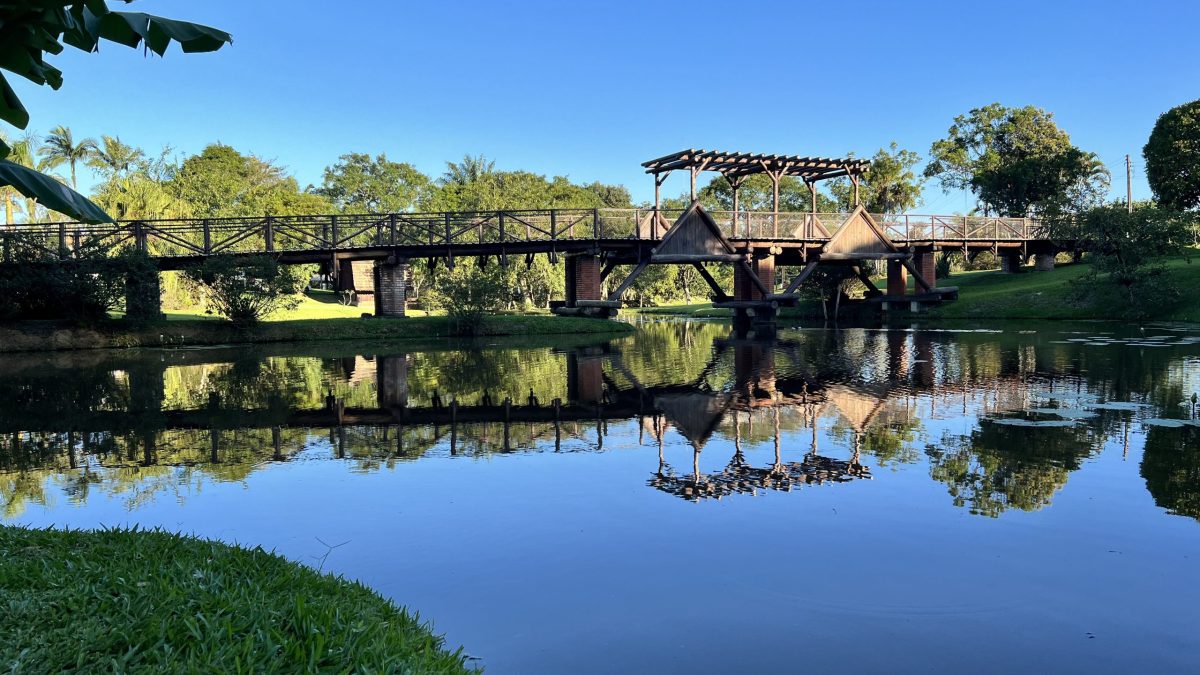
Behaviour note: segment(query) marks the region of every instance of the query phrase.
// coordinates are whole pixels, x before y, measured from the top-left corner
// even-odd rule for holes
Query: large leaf
[[[160,56],[164,55],[171,41],[177,41],[185,53],[215,51],[227,43],[232,43],[231,35],[218,29],[193,23],[164,18],[138,12],[110,12],[99,18],[99,36],[135,48],[143,39],[148,48]]]
[[[23,129],[28,125],[29,115],[25,108],[2,74],[0,72],[0,120],[7,122],[18,128]]]
[[[27,198],[35,199],[46,207],[80,221],[89,223],[114,222],[100,207],[65,185],[41,173],[7,160],[0,160],[0,186],[11,186]]]

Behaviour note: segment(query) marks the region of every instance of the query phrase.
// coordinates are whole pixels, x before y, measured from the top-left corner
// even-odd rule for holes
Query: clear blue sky
[[[1046,107],[1080,147],[1097,152],[1113,173],[1114,196],[1124,196],[1123,155],[1135,156],[1134,198],[1149,196],[1139,153],[1157,116],[1170,107],[1200,97],[1200,61],[1194,47],[1200,4],[1191,0],[1124,2],[596,2],[305,2],[141,0],[132,8],[213,25],[233,33],[234,44],[214,54],[183,55],[174,47],[164,60],[109,43],[93,56],[69,49],[52,61],[65,71],[66,83],[56,92],[13,81],[33,115],[31,127],[42,133],[60,122],[82,135],[119,134],[124,141],[152,149],[168,144],[190,154],[217,140],[289,167],[303,185],[320,180],[322,168],[347,151],[380,152],[437,176],[447,161],[482,152],[500,167],[628,185],[637,200],[652,197],[652,183],[637,166],[646,159],[688,147],[818,155],[869,154],[893,140],[924,155],[957,114],[988,102]],[[923,212],[955,212],[970,206],[968,198],[929,186]],[[670,195],[687,189],[682,174],[666,185]]]

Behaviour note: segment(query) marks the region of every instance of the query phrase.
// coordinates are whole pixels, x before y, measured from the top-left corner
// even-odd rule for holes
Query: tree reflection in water
[[[299,345],[248,349],[163,350],[0,358],[0,397],[11,403],[0,410],[0,493],[6,518],[15,518],[28,504],[47,504],[55,494],[82,503],[95,493],[123,497],[130,509],[162,492],[184,498],[206,481],[242,481],[264,466],[310,456],[336,458],[363,472],[393,469],[431,455],[478,457],[496,453],[604,451],[609,424],[638,420],[639,444],[659,445],[658,460],[648,462],[649,487],[692,500],[871,478],[865,458],[893,470],[926,464],[930,478],[945,484],[954,504],[984,516],[1047,507],[1066,481],[1111,438],[1122,438],[1150,417],[1188,417],[1187,398],[1197,385],[1195,339],[1150,350],[1113,338],[1103,347],[1059,335],[863,329],[784,331],[770,343],[739,338],[719,323],[675,321],[646,324],[639,335],[602,345],[579,342],[541,347],[472,343],[418,349],[392,345]],[[1177,428],[1147,426],[1142,474],[1157,504],[1176,513],[1200,519],[1200,431],[1189,423]],[[690,470],[676,470],[662,454],[667,437],[682,439],[692,450]],[[701,471],[701,452],[718,436],[729,459],[713,471]],[[742,447],[773,442],[774,461],[753,466]],[[967,420],[969,431],[953,430],[948,420]]]

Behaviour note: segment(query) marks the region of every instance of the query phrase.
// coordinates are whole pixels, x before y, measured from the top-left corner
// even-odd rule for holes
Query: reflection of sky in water
[[[1143,347],[1146,336],[1112,330],[1044,335],[976,332],[782,331],[780,344],[756,355],[732,347],[712,366],[713,341],[727,337],[720,324],[663,324],[601,357],[610,393],[636,391],[629,374],[652,395],[693,396],[675,422],[659,417],[612,419],[563,421],[556,453],[553,422],[513,422],[505,453],[502,423],[460,425],[452,450],[448,427],[408,426],[397,443],[396,428],[281,429],[281,459],[275,461],[271,429],[222,431],[217,464],[208,463],[211,435],[206,429],[156,435],[158,464],[140,465],[141,455],[76,458],[90,469],[8,471],[0,480],[7,498],[15,480],[38,480],[46,506],[31,500],[11,520],[29,525],[154,525],[265,547],[313,565],[329,551],[324,568],[359,579],[421,612],[494,672],[852,670],[1047,671],[1194,670],[1200,642],[1194,632],[1200,528],[1194,517],[1167,515],[1197,505],[1200,476],[1193,429],[1156,426],[1155,420],[1188,418],[1182,403],[1197,389],[1200,346],[1175,338],[1195,334],[1148,330],[1169,347]],[[320,409],[330,392],[349,408],[378,405],[380,353],[323,355],[316,350],[241,363],[181,363],[165,370],[164,408],[178,410],[205,406],[210,388],[257,407],[284,390],[291,405]],[[409,355],[408,406],[428,406],[434,395],[473,406],[485,395],[521,403],[533,387],[541,405],[571,397],[566,353],[539,349]],[[682,499],[650,486],[664,461],[678,478],[727,476],[732,464],[757,471],[740,475],[769,481],[775,464],[813,465],[813,414],[817,457],[865,466],[871,479],[811,481],[717,498]],[[725,410],[708,429],[699,403],[732,400],[748,385],[790,405],[777,409]],[[87,498],[72,501],[66,489],[77,491],[87,474]],[[806,380],[807,404],[790,385]]]

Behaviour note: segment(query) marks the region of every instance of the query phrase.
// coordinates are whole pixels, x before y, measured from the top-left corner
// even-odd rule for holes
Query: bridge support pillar
[[[1055,267],[1055,254],[1051,253],[1040,253],[1035,255],[1035,269],[1038,271],[1052,271]]]
[[[591,301],[601,300],[601,264],[599,256],[583,254],[568,256],[565,262],[566,284],[566,307],[578,307],[578,300]]]
[[[1001,266],[1001,270],[1006,273],[1016,273],[1020,272],[1023,265],[1023,261],[1019,252],[1006,253],[999,254]]]
[[[900,260],[887,260],[887,290],[886,294],[889,296],[904,296],[907,292],[907,270]]]
[[[126,292],[126,318],[137,321],[156,320],[162,318],[160,277],[158,270],[132,270],[126,274],[125,288]]]
[[[914,255],[914,263],[921,275],[932,288],[936,288],[936,252],[931,251],[927,253],[919,253]]]
[[[763,295],[751,279],[749,274],[743,266],[739,264],[734,267],[734,300],[747,301],[761,300]],[[767,289],[774,289],[775,283],[775,260],[772,254],[760,252],[754,252],[750,262],[751,270]]]
[[[406,313],[409,266],[406,262],[381,262],[375,265],[373,273],[373,289],[375,316],[403,317]]]

